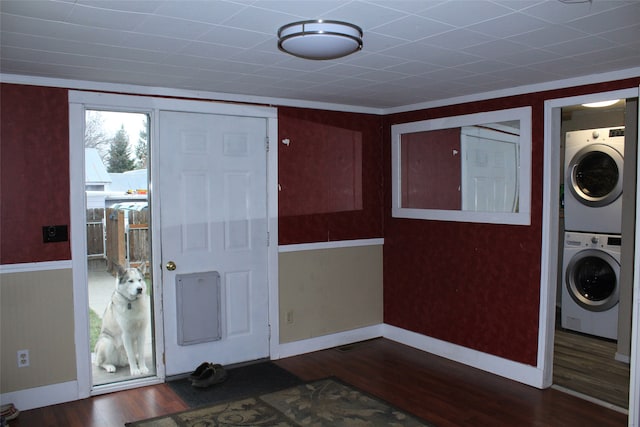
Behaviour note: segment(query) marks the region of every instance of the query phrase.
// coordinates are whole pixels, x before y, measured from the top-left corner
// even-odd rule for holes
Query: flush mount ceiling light
[[[362,39],[363,33],[361,28],[352,24],[338,21],[322,20],[312,20],[291,23],[283,26],[278,30],[278,49],[300,58],[316,60],[324,60],[340,58],[362,49]]]
[[[597,102],[589,103],[582,104],[582,106],[592,108],[607,107],[612,105],[618,102],[620,100],[618,99],[614,100],[610,100]]]

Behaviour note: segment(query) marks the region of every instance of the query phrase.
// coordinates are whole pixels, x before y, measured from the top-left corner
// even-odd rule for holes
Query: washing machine
[[[624,127],[584,130],[567,132],[565,142],[565,174],[564,209],[565,231],[591,232],[609,234],[621,234],[624,151]]]
[[[600,337],[617,340],[619,303],[620,269],[621,235],[588,233],[566,232],[564,241],[563,262],[563,273],[564,281],[562,290],[561,313],[561,324],[563,328]]]

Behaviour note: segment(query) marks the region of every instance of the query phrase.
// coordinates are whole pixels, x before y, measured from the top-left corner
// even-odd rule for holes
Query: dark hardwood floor
[[[279,365],[306,380],[334,376],[431,422],[440,427],[457,426],[551,426],[610,427],[627,426],[627,416],[554,389],[540,390],[434,356],[385,339],[378,339],[339,348],[326,350],[275,361]],[[10,426],[49,426],[90,427],[121,426],[126,422],[147,418],[186,409],[186,405],[164,384],[91,398],[76,402],[27,411],[20,414],[19,422],[11,421]]]

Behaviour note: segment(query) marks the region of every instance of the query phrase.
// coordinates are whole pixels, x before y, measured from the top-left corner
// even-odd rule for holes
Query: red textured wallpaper
[[[320,110],[278,107],[279,186],[279,245],[382,237],[382,156],[381,117],[374,115],[349,113]],[[289,140],[289,146],[282,143],[283,139]]]
[[[510,97],[385,116],[384,147],[385,204],[384,287],[384,321],[388,324],[515,361],[536,366],[537,357],[541,242],[542,225],[541,214],[542,205],[544,100],[639,86],[639,78],[615,82]],[[394,124],[523,106],[532,105],[532,213],[530,226],[519,226],[399,219],[391,218],[390,126]]]
[[[70,225],[69,198],[69,167],[68,94],[66,89],[6,84],[0,84],[1,143],[0,160],[0,216],[0,264],[28,263],[71,259],[70,242],[51,243],[43,244],[42,225]]]

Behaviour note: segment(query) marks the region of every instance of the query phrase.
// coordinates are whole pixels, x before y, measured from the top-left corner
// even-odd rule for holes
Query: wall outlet
[[[294,314],[293,310],[288,310],[286,314],[286,323],[289,324],[293,324],[294,322]]]
[[[30,363],[29,354],[29,350],[24,349],[26,350],[18,350],[17,355],[17,359],[18,367],[20,368],[24,367],[28,367]]]

